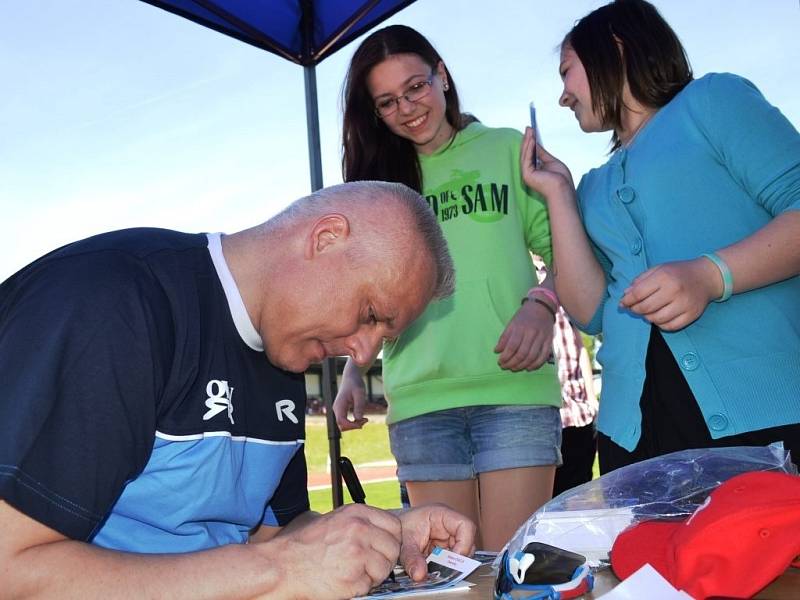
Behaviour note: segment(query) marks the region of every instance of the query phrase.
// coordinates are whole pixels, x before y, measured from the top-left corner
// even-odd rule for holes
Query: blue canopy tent
[[[312,192],[323,187],[315,66],[320,62],[371,28],[411,4],[415,0],[140,0],[272,53],[303,66],[304,72],[310,176]],[[326,359],[323,364],[323,397],[326,408],[330,458],[333,507],[344,504],[338,461],[340,454],[340,434],[333,415],[332,406],[336,385],[335,359]]]

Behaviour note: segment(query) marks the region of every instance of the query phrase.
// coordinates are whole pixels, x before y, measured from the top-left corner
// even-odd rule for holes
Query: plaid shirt
[[[563,405],[560,412],[563,427],[581,427],[592,423],[598,411],[598,400],[594,394],[589,397],[580,364],[580,355],[583,348],[583,341],[577,329],[572,327],[562,307],[558,309],[554,329],[554,357],[557,361],[558,375],[561,384]]]

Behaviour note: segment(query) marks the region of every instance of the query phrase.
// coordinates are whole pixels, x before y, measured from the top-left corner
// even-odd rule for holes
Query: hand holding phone
[[[541,143],[541,139],[537,125],[535,104],[532,100],[530,103],[530,121],[535,143],[533,151],[533,164],[534,168],[538,168],[540,164],[537,151],[538,147]]]

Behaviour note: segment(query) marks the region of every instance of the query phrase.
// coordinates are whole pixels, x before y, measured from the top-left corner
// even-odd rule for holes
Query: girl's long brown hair
[[[426,38],[414,29],[401,25],[393,25],[374,32],[364,40],[353,55],[343,87],[343,149],[342,168],[344,181],[375,180],[398,182],[407,185],[418,192],[422,191],[421,172],[416,150],[412,142],[391,132],[375,113],[373,100],[367,88],[367,78],[371,69],[392,55],[401,54],[415,54],[433,69],[443,60]],[[445,93],[446,104],[445,117],[455,131],[462,130],[471,119],[462,117],[455,83],[445,66],[449,88]]]

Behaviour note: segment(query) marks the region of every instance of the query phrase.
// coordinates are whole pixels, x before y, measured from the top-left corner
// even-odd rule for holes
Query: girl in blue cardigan
[[[602,335],[603,394],[598,422],[601,472],[668,452],[697,447],[762,445],[782,440],[796,462],[800,451],[800,151],[800,135],[788,120],[747,80],[732,74],[709,74],[695,81],[683,48],[675,33],[651,4],[642,0],[617,0],[588,14],[564,37],[559,70],[565,86],[559,104],[572,110],[584,132],[612,131],[612,154],[606,164],[585,174],[576,191],[567,167],[539,146],[537,166],[533,164],[534,139],[528,130],[520,157],[526,184],[546,197],[551,221],[557,294],[573,320],[589,333]]]

